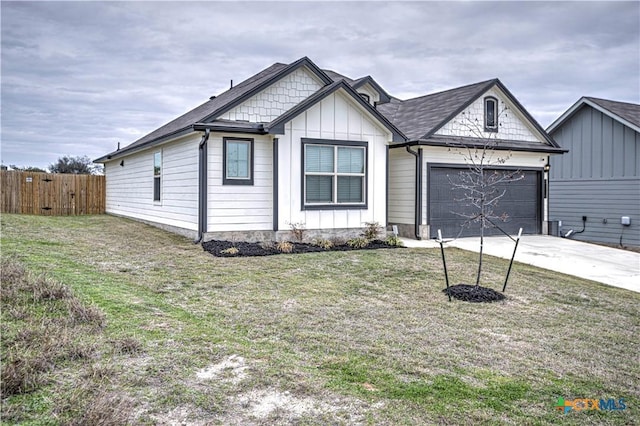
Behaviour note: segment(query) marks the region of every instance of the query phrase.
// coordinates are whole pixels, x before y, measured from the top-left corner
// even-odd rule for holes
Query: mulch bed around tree
[[[454,299],[476,303],[489,303],[499,301],[505,299],[505,295],[492,289],[480,286],[476,288],[474,285],[462,284],[458,284],[442,290],[445,294],[449,293]]]
[[[268,244],[261,243],[235,242],[219,240],[212,240],[202,244],[203,249],[215,256],[220,257],[270,256],[268,255],[288,254],[277,249],[276,243]],[[292,254],[334,251],[368,250],[372,249],[393,248],[399,248],[399,246],[390,245],[384,241],[380,240],[372,240],[366,247],[360,248],[355,248],[345,244],[335,245],[328,249],[315,245],[307,243],[292,242]],[[223,251],[233,247],[237,248],[238,252],[234,254],[230,253],[223,253]]]

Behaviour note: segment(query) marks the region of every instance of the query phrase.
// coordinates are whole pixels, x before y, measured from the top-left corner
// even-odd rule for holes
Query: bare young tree
[[[471,134],[472,140],[461,139],[455,144],[455,148],[464,159],[467,168],[459,173],[455,178],[449,176],[450,183],[459,197],[455,199],[464,210],[451,212],[465,219],[458,236],[467,228],[474,224],[478,224],[480,229],[480,246],[478,266],[475,287],[478,288],[482,272],[485,229],[496,228],[508,235],[498,224],[506,222],[509,218],[508,212],[502,211],[498,208],[500,200],[504,197],[506,191],[505,184],[523,179],[524,176],[520,170],[496,170],[495,168],[504,165],[512,155],[510,151],[500,150],[498,137],[498,132],[484,132],[484,123],[479,123],[477,119],[473,119],[463,112],[459,123]],[[503,104],[497,117],[506,117],[509,109]]]

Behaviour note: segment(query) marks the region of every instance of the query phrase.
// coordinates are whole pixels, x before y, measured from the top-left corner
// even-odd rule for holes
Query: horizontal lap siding
[[[414,156],[408,153],[404,148],[390,149],[389,166],[389,188],[388,192],[389,200],[389,205],[388,209],[389,217],[389,223],[404,224],[414,224],[415,208],[415,169],[416,162]]]
[[[582,230],[582,216],[587,216],[585,231],[572,237],[579,240],[618,244],[622,235],[622,243],[640,246],[640,178],[633,179],[581,180],[555,180],[550,182],[550,211],[549,216],[551,220],[561,220],[563,234],[572,229],[576,231]],[[622,216],[631,216],[631,226],[622,226],[620,222]]]
[[[208,161],[209,165],[208,182],[208,232],[256,231],[273,230],[273,142],[269,136],[247,135],[246,137],[254,140],[254,185],[223,185],[223,135],[217,134],[211,136],[208,143]],[[235,134],[227,136],[240,137],[245,136]]]
[[[198,136],[193,136],[164,146],[128,156],[105,164],[105,173],[107,177],[107,212],[115,214],[191,230],[197,230],[198,176]],[[161,202],[153,202],[153,154],[162,150]],[[124,165],[120,166],[120,161],[124,161]]]

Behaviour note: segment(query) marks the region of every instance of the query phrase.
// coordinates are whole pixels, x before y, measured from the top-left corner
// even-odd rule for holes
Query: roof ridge
[[[585,99],[593,100],[595,101],[599,101],[597,100],[615,103],[624,104],[635,106],[640,106],[640,104],[631,102],[613,100],[604,98],[599,98],[591,96],[584,96]]]
[[[466,85],[444,90],[437,92],[427,94],[408,99],[402,100],[398,98],[394,98],[401,102],[405,102],[419,99],[437,95],[444,94],[448,92],[459,90],[466,89],[473,86],[487,85],[490,83],[494,83],[499,81],[498,77],[493,79],[487,80],[475,83],[468,84]]]
[[[234,88],[239,88],[244,86],[250,83],[252,83],[266,77],[272,73],[266,72],[277,66],[283,66],[285,67],[289,65],[277,62],[252,75],[231,88],[226,91],[228,91]]]

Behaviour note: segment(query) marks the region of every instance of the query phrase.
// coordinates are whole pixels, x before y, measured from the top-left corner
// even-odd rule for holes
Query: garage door
[[[431,166],[428,173],[428,220],[432,236],[437,235],[437,230],[441,229],[444,238],[453,238],[459,236],[476,236],[480,234],[480,224],[470,224],[467,229],[462,226],[466,219],[455,213],[469,213],[473,211],[464,200],[464,191],[453,187],[451,183],[460,178],[460,172],[465,172],[467,168],[436,167]],[[494,212],[497,216],[506,213],[508,217],[506,222],[496,221],[501,228],[510,234],[515,235],[521,226],[525,234],[539,234],[541,230],[541,173],[537,171],[523,171],[524,178],[520,180],[502,184],[501,189],[507,190],[505,194],[500,200]],[[485,229],[485,235],[495,235],[502,234],[498,229]]]

